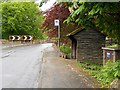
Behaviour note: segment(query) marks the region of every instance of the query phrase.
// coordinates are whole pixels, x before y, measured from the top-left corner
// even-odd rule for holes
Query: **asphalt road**
[[[43,55],[45,48],[50,47],[51,47],[52,44],[37,44],[39,45],[25,46],[24,46],[12,48],[3,49],[2,52],[2,87],[5,88],[37,88],[38,86],[38,81],[39,75],[41,68],[40,69],[41,65],[41,64],[43,56]]]
[[[2,50],[2,75],[1,74],[2,78],[2,88],[92,88],[94,87],[88,79],[89,78],[85,77],[83,73],[77,73],[70,68],[64,63],[63,63],[56,50],[52,47],[52,43],[48,43],[50,44],[40,44],[28,46],[24,46],[11,48],[7,48]]]

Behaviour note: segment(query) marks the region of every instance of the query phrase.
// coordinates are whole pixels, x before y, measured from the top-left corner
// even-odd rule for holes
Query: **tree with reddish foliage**
[[[59,4],[55,3],[53,7],[51,7],[48,11],[44,12],[45,16],[45,20],[43,24],[44,30],[50,38],[57,37],[57,27],[54,26],[54,21],[55,19],[59,19],[60,21],[60,26],[61,30],[60,28],[61,32],[60,30],[61,35],[61,39],[60,39],[62,43],[66,43],[65,44],[69,42],[68,40],[70,39],[67,39],[66,35],[72,31],[75,30],[75,24],[71,23],[69,24],[63,23],[66,18],[67,20],[67,18],[70,14],[69,9],[67,8],[65,3]]]

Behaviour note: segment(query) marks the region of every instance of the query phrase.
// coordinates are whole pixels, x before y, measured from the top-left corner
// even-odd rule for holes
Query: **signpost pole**
[[[60,47],[60,24],[58,27],[58,47]]]

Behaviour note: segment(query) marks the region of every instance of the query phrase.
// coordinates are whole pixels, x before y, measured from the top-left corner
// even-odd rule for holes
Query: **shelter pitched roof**
[[[66,35],[68,37],[73,36],[78,33],[86,29],[84,28],[79,29],[81,28],[79,28],[70,33]],[[103,33],[96,29],[96,31],[106,36],[107,36],[107,35]]]
[[[66,35],[67,37],[72,36],[78,33],[83,30],[85,29],[77,29],[72,32]]]

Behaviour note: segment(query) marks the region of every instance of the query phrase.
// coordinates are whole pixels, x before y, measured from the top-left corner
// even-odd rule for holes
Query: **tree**
[[[9,35],[33,35],[35,39],[38,39],[43,38],[42,35],[42,33],[40,29],[39,30],[41,23],[42,25],[43,17],[44,16],[40,15],[40,12],[37,6],[38,5],[32,2],[5,2],[3,3],[2,4],[2,38],[4,39],[8,39],[9,37]]]
[[[75,3],[68,2],[67,5],[69,9],[70,7],[71,11],[71,15],[67,18],[66,22],[69,23],[69,22],[73,22],[77,23],[80,26],[90,28],[97,28],[103,32],[107,33],[108,36],[115,39],[119,45],[120,43],[120,20],[119,15],[120,17],[120,2],[73,2]]]
[[[34,2],[34,0],[1,0],[0,2]]]
[[[47,33],[50,38],[55,37],[57,37],[57,27],[54,26],[54,21],[55,19],[59,19],[60,20],[61,34],[61,42],[66,43],[70,42],[69,41],[69,40],[66,36],[66,35],[75,29],[75,24],[74,23],[70,23],[70,24],[63,23],[66,18],[67,20],[67,18],[70,14],[69,10],[66,8],[66,4],[65,3],[59,4],[55,3],[53,7],[48,10],[49,11],[44,12],[45,16],[45,20],[43,24],[43,26],[46,33],[47,31]]]

